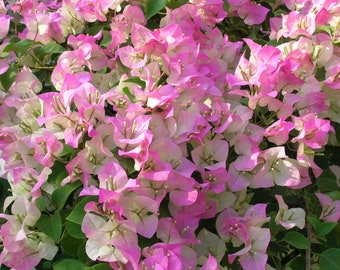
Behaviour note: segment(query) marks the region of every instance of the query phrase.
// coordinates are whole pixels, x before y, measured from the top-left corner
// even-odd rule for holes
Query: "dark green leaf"
[[[317,79],[317,80],[321,82],[322,81],[326,79],[326,71],[324,67],[319,67],[321,68],[317,68],[316,71],[315,76]]]
[[[84,207],[88,202],[97,200],[97,197],[93,196],[87,196],[78,203],[76,205],[73,209],[71,213],[66,218],[66,220],[71,221],[77,224],[82,224],[83,218],[85,214]]]
[[[130,101],[134,103],[138,102],[138,101],[135,96],[133,96],[130,92],[129,88],[127,87],[123,87],[123,90],[122,90],[124,94],[128,97]]]
[[[260,2],[269,3],[274,3],[272,4],[276,3],[276,0],[263,0]]]
[[[332,248],[327,250],[326,250],[320,254],[320,269],[318,270],[335,270],[340,269],[340,249],[338,248]]]
[[[144,236],[139,236],[138,239],[138,243],[139,247],[143,248],[142,249],[146,247],[149,247],[157,243],[158,243],[159,239],[155,236],[150,238],[142,237]]]
[[[88,30],[88,34],[92,36],[94,36],[98,34],[102,29],[103,31],[103,26],[104,28],[103,24],[94,24],[96,25],[92,25]]]
[[[55,181],[55,183],[59,186],[61,186],[62,181],[69,175],[67,171],[66,170],[62,170],[64,171],[61,171],[59,175],[57,177]]]
[[[81,245],[80,245],[77,251],[77,255],[80,261],[84,262],[85,263],[92,262],[90,258],[87,256],[86,251],[86,242],[85,242]]]
[[[337,225],[337,223],[335,222],[328,222],[320,224],[320,226],[319,226],[317,231],[318,235],[322,236],[326,235],[332,231]]]
[[[325,169],[321,175],[317,179],[317,184],[319,189],[321,193],[325,193],[330,191],[337,190],[338,188],[336,177],[332,172],[330,169]]]
[[[1,178],[0,179],[0,208],[2,212],[2,210],[4,205],[4,201],[6,198],[6,197],[10,196],[11,192],[9,191],[10,187],[8,180]]]
[[[87,267],[86,270],[112,270],[111,266],[109,264],[105,263],[100,263],[95,265],[94,265],[90,267]]]
[[[51,216],[44,214],[43,213],[37,222],[36,225],[37,228],[48,236],[57,243],[59,243],[62,230],[62,222],[61,217],[59,212],[56,212]]]
[[[340,143],[340,133],[339,135],[340,131],[340,123],[334,122],[331,123],[333,127],[335,130],[335,134],[337,142]]]
[[[273,46],[277,47],[276,46],[280,45],[279,41],[278,41],[275,39],[269,41],[265,44],[268,45]]]
[[[306,237],[300,233],[294,231],[290,231],[288,232],[287,232],[283,239],[280,241],[284,241],[295,247],[299,249],[309,249],[310,246],[308,241]]]
[[[274,213],[271,213],[271,218],[269,223],[269,227],[271,232],[273,236],[274,238],[275,236],[273,235],[275,235],[280,231],[281,227],[277,225],[275,221],[276,213],[272,214]]]
[[[52,267],[52,262],[48,261],[44,261],[42,264],[43,269],[51,269]]]
[[[79,181],[75,181],[77,182],[74,182],[58,188],[52,193],[52,202],[56,205],[58,210],[62,209],[71,193],[79,187],[80,187],[82,183]]]
[[[340,223],[338,223],[336,227],[328,234],[325,236],[327,240],[327,247],[332,248],[336,248],[340,247],[340,236],[339,238],[340,232]]]
[[[68,254],[69,255],[76,258],[78,257],[78,249],[84,244],[86,240],[84,239],[78,239],[71,236],[67,233],[65,233],[62,240],[61,239],[61,244],[62,250]]]
[[[171,9],[173,9],[177,8],[181,6],[181,2],[180,4],[179,1],[173,0],[168,0],[166,5]]]
[[[293,270],[302,270],[306,268],[306,263],[305,258],[301,256],[297,256],[288,263],[290,268]]]
[[[114,151],[114,155],[115,153],[119,162],[123,168],[127,173],[129,175],[135,172],[136,171],[134,166],[135,164],[135,163],[134,159],[125,157],[123,156],[119,156],[118,153],[118,149],[115,149]]]
[[[83,233],[81,229],[81,225],[70,221],[66,221],[65,225],[68,232],[72,237],[79,239],[83,239],[85,238],[85,234]]]
[[[18,72],[19,72],[18,67],[19,66],[15,63],[12,63],[9,68],[6,72],[0,75],[0,83],[6,91],[8,90],[14,81]]]
[[[156,14],[166,6],[166,0],[147,0],[145,8],[145,13],[147,21],[149,19]]]
[[[55,264],[53,268],[55,270],[64,270],[68,269],[77,270],[83,270],[86,268],[85,264],[78,260],[72,259],[64,259]]]
[[[49,176],[47,181],[51,184],[56,184],[60,185],[60,181],[58,184],[57,181],[56,181],[59,176],[60,179],[60,174],[63,173],[67,172],[65,168],[65,164],[61,162],[56,161],[51,169],[52,171],[52,172]]]

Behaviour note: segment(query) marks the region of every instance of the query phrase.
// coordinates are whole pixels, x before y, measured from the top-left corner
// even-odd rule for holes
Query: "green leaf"
[[[109,46],[112,42],[112,38],[111,34],[106,34],[109,32],[104,32],[103,35],[103,37],[101,41],[100,42],[100,46],[105,47],[105,48]]]
[[[94,196],[87,196],[78,203],[76,205],[73,209],[71,213],[66,217],[66,220],[71,221],[77,224],[82,224],[83,218],[85,214],[84,206],[89,202],[92,201],[96,201],[98,197]]]
[[[315,231],[317,231],[321,224],[320,220],[313,216],[308,216],[307,218],[308,222],[312,225]]]
[[[38,41],[36,41],[29,39],[23,39],[25,40],[21,40],[15,43],[18,46],[24,48],[28,48],[33,46],[34,45],[41,45],[42,43]]]
[[[0,83],[6,91],[8,90],[15,80],[16,76],[19,71],[18,66],[16,63],[12,63],[9,68],[6,72],[0,75]]]
[[[333,191],[327,192],[327,193],[326,195],[330,197],[333,201],[340,200],[340,191],[335,190]]]
[[[10,188],[10,186],[8,180],[1,178],[0,179],[0,209],[3,210],[4,202],[7,197],[11,195]]]
[[[3,52],[8,52],[12,51],[13,52],[19,57],[25,54],[29,48],[35,46],[33,45],[42,44],[39,42],[37,42],[27,39],[23,40],[21,40],[18,42],[10,43],[5,46],[3,50]]]
[[[43,269],[51,269],[52,265],[52,262],[48,261],[44,261],[42,264]]]
[[[285,9],[278,9],[274,11],[274,15],[277,17],[281,16],[283,14],[288,14],[289,12]]]
[[[130,77],[130,78],[124,81],[125,82],[129,82],[134,83],[140,86],[141,86],[142,89],[145,90],[146,84],[146,82],[138,77]]]
[[[117,159],[123,168],[127,173],[129,175],[130,175],[136,171],[134,166],[135,164],[135,163],[134,159],[125,157],[123,156],[118,155],[118,149],[115,149],[113,152],[117,158]]]
[[[272,4],[276,3],[276,0],[263,0],[260,2],[268,3],[272,3]]]
[[[174,9],[180,7],[181,5],[178,1],[174,0],[167,0],[167,2],[166,6],[170,8],[170,9]]]
[[[10,58],[11,56],[9,52],[1,52],[0,54],[0,58]]]
[[[68,176],[69,176],[69,173],[65,170],[64,170],[60,172],[60,174],[56,177],[55,182],[58,186],[61,186],[62,181]]]
[[[337,41],[333,41],[333,45],[338,46],[336,47],[340,47],[340,43],[337,39]]]
[[[42,196],[38,197],[36,200],[36,204],[37,206],[41,212],[45,210],[46,206],[45,203],[46,203],[45,201],[46,197]]]
[[[122,91],[123,91],[124,94],[128,97],[130,101],[134,103],[138,102],[138,101],[135,96],[132,95],[128,87],[123,87]]]
[[[47,180],[50,184],[59,184],[60,186],[60,182],[58,183],[57,183],[57,179],[61,177],[59,176],[63,173],[67,172],[65,168],[65,164],[61,162],[57,161],[56,161],[51,169],[52,171],[52,172],[49,176]]]
[[[317,178],[317,184],[319,189],[321,193],[325,193],[330,191],[337,190],[338,188],[336,177],[330,169],[325,169],[321,175]]]
[[[329,34],[331,37],[332,35],[332,31],[330,27],[325,25],[320,25],[322,26],[316,26],[315,33],[316,35],[316,33],[325,32]]]
[[[90,263],[94,262],[87,256],[86,249],[86,242],[84,241],[85,242],[81,245],[79,247],[77,251],[77,256],[79,259],[81,261],[87,264],[87,263],[91,262]]]
[[[326,71],[324,67],[319,67],[321,68],[317,68],[316,71],[315,75],[316,79],[320,82],[326,79]]]
[[[71,193],[79,187],[80,187],[82,183],[79,181],[75,181],[77,182],[74,182],[58,188],[52,193],[52,202],[56,205],[58,210],[62,209]]]
[[[339,248],[340,246],[340,236],[339,238],[340,232],[340,223],[338,223],[338,224],[330,233],[325,236],[327,239],[327,247],[330,248]]]
[[[275,236],[273,235],[275,235],[280,231],[281,227],[277,225],[275,221],[276,213],[277,212],[271,212],[269,215],[271,216],[269,224],[270,231],[271,231],[273,239]]]
[[[319,270],[334,270],[339,269],[340,263],[340,249],[338,248],[333,248],[326,250],[320,254],[320,266]]]
[[[78,249],[87,241],[84,239],[78,239],[71,236],[67,233],[65,233],[61,241],[61,247],[63,251],[64,252],[73,257],[78,258]]]
[[[55,264],[53,268],[55,270],[63,270],[67,269],[78,270],[82,270],[86,269],[86,268],[85,264],[78,260],[72,259],[64,259]]]
[[[335,222],[328,222],[324,223],[320,224],[320,225],[317,230],[317,234],[321,236],[323,236],[329,234],[337,225],[337,223]]]
[[[10,40],[11,41],[8,43],[13,44],[20,42],[22,40],[17,36],[13,36]]]
[[[62,53],[67,49],[65,48],[59,44],[54,42],[50,42],[52,43],[48,43],[40,48],[40,53],[47,54],[60,54]]]
[[[306,261],[304,257],[300,256],[296,256],[295,258],[291,260],[288,264],[291,269],[294,270],[300,270],[305,269]]]
[[[87,31],[89,35],[94,36],[98,34],[101,30],[103,30],[104,27],[102,23],[98,23],[100,24],[95,24],[88,28],[88,31]]]
[[[306,237],[300,233],[294,231],[290,231],[288,232],[287,232],[283,239],[280,241],[284,241],[295,247],[299,249],[309,249],[310,247],[309,243]]]
[[[65,225],[68,232],[72,237],[79,239],[83,239],[85,238],[85,234],[83,233],[81,229],[81,225],[70,221],[66,221]]]
[[[335,130],[335,134],[337,142],[339,143],[340,141],[340,133],[339,135],[340,131],[340,123],[334,122],[335,121],[331,122],[332,125]]]
[[[86,270],[112,270],[111,266],[107,263],[101,263],[94,265],[90,267],[87,267]]]
[[[63,145],[63,150],[61,154],[59,154],[59,157],[71,156],[75,153],[73,152],[78,152],[79,150],[72,147],[66,144]]]
[[[40,231],[44,233],[57,243],[59,243],[62,230],[62,222],[61,217],[59,212],[57,211],[51,216],[44,214],[42,214],[36,224],[36,226]]]
[[[156,14],[166,6],[166,0],[147,0],[145,8],[145,13],[147,21],[148,20],[153,16]]]
[[[328,234],[337,226],[337,223],[333,222],[327,222],[323,223],[318,219],[314,216],[308,216],[307,218],[308,222],[312,225],[318,237],[327,235]]]

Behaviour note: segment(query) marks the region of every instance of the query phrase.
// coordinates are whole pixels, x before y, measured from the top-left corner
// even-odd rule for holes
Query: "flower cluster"
[[[335,1],[284,1],[286,12],[271,18],[267,44],[258,43],[250,38],[236,39],[223,28],[226,21],[238,17],[246,27],[260,24],[282,4],[258,5],[251,1],[221,1],[192,0],[168,9],[154,21],[148,10],[154,1],[93,0],[81,1],[24,0],[0,2],[1,40],[0,76],[8,81],[0,83],[0,175],[8,184],[10,192],[4,202],[0,239],[3,247],[0,257],[0,263],[14,269],[30,270],[44,260],[61,259],[69,238],[80,241],[86,253],[87,263],[102,262],[114,269],[233,269],[238,263],[245,270],[271,268],[273,261],[269,261],[267,251],[270,241],[288,230],[305,227],[307,209],[300,205],[289,208],[281,195],[302,191],[314,184],[324,171],[315,159],[331,141],[337,147],[334,124],[340,124],[339,84],[340,80],[340,50],[337,46],[340,33],[340,4]],[[313,201],[319,200],[319,217],[326,222],[339,222],[339,198],[320,189]],[[256,192],[265,189],[275,191],[271,202],[255,202]],[[271,215],[266,210],[269,203],[277,206]],[[339,168],[333,164],[334,177]]]

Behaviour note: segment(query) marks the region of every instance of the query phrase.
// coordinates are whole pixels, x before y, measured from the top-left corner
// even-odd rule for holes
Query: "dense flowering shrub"
[[[34,269],[203,269],[207,270],[222,269],[266,270],[273,269],[339,269],[340,243],[340,181],[340,4],[338,0],[305,1],[165,0],[126,1],[122,0],[42,0],[0,1],[0,185],[2,211],[0,215],[0,265],[5,269],[29,270]]]

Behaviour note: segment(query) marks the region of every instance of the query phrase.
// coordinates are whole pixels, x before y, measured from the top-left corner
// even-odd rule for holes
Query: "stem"
[[[276,259],[276,258],[272,252],[269,252],[267,251],[273,262],[275,266],[275,269],[280,269],[281,267],[281,266]]]
[[[30,67],[30,69],[37,70],[52,70],[56,67],[54,66],[37,66],[35,67]]]
[[[306,270],[311,270],[311,248],[310,248],[306,250]],[[312,228],[310,223],[307,223],[307,238],[309,243],[311,243],[312,239]],[[308,212],[308,207],[307,210]]]
[[[306,262],[305,260],[306,266],[306,270],[311,270],[311,246],[310,248],[306,250]],[[312,239],[312,227],[310,223],[308,222],[306,223],[307,231],[307,237],[308,243],[310,243],[311,245]],[[310,212],[310,209],[307,198],[304,196],[305,203],[306,209],[306,216],[308,216]]]

